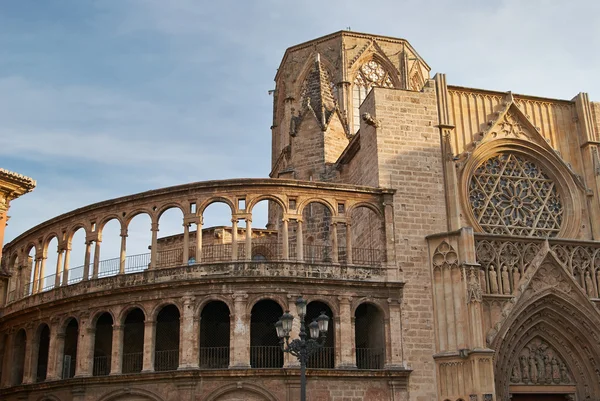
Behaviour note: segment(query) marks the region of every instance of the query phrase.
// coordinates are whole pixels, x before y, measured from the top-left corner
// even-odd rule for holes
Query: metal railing
[[[134,353],[127,353],[123,354],[122,373],[136,373],[141,372],[143,365],[143,352],[136,352]]]
[[[323,347],[318,349],[312,354],[308,357],[307,366],[308,368],[321,369],[329,369],[334,368],[334,347]]]
[[[179,351],[176,349],[172,350],[155,351],[155,371],[164,371],[177,370],[179,363]]]
[[[360,348],[356,347],[356,361],[358,369],[383,369],[384,361],[384,352],[383,348]]]
[[[176,267],[186,264],[194,264],[196,247],[189,247],[189,261],[183,262],[183,249],[176,249],[157,251],[157,268]],[[252,242],[252,257],[255,262],[266,262],[282,259],[282,244],[275,242]],[[202,263],[227,262],[232,260],[232,244],[212,244],[202,246]],[[352,252],[353,256],[351,265],[378,266],[385,261],[385,252],[379,249],[353,248]],[[332,263],[332,247],[325,245],[303,245],[303,261],[310,263]],[[151,253],[140,254],[126,256],[124,273],[134,273],[147,270],[151,263]],[[29,296],[36,292],[44,292],[55,288],[57,275],[53,274],[36,281],[24,285],[23,296]],[[100,261],[98,267],[98,278],[108,277],[118,275],[120,271],[121,261],[119,257]],[[88,267],[88,277],[84,277],[85,266],[78,266],[68,270],[67,277],[67,285],[71,285],[92,277],[93,267],[91,263]],[[298,261],[297,245],[292,242],[289,246],[288,261]],[[237,243],[238,260],[246,262],[245,242],[241,241]],[[346,247],[338,247],[338,261],[341,265],[347,262]],[[8,302],[14,302],[17,297],[16,291],[11,291],[8,295]],[[60,285],[65,285],[60,277],[59,281]]]
[[[93,360],[93,376],[104,376],[109,375],[110,371],[110,358],[107,356],[96,356]]]
[[[229,364],[229,355],[230,349],[227,345],[226,347],[199,347],[199,364],[200,368],[207,369],[219,369],[228,368]]]
[[[252,368],[281,368],[283,365],[283,352],[280,346],[250,346],[250,362]]]

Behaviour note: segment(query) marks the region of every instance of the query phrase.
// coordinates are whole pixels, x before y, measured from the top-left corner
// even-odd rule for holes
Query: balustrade
[[[226,346],[222,347],[200,347],[199,352],[200,359],[199,364],[200,368],[207,369],[221,369],[229,367],[230,347]]]

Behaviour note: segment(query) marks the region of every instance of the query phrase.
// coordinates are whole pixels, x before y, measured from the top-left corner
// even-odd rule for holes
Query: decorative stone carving
[[[534,337],[521,351],[511,370],[510,382],[514,384],[530,384],[534,385],[551,384],[573,384],[572,376],[562,358],[550,345],[539,337]]]
[[[567,282],[564,276],[558,268],[549,264],[545,264],[539,267],[537,274],[533,278],[530,285],[534,292],[538,292],[548,288],[554,288],[566,294],[569,294],[573,288],[571,283]]]
[[[467,302],[469,303],[478,302],[482,302],[482,292],[477,275],[474,268],[469,268],[469,280],[467,288]]]
[[[563,205],[555,183],[547,174],[532,161],[520,155],[509,153],[502,153],[491,157],[478,166],[471,177],[469,185],[469,201],[475,218],[484,231],[495,234],[549,237],[556,236],[560,230],[562,222]],[[517,130],[516,126],[510,126],[513,131]]]
[[[458,266],[458,257],[456,252],[452,246],[445,241],[443,241],[436,249],[433,256],[433,260],[432,260],[434,268],[452,268]]]

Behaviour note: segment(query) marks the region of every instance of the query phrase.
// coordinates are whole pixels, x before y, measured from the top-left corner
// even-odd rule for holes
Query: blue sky
[[[582,90],[589,93],[591,99],[600,101],[600,52],[600,2],[539,0],[521,1],[377,1],[310,1],[88,0],[21,0],[0,2],[0,166],[33,177],[38,183],[36,190],[12,203],[6,237],[8,241],[39,222],[86,204],[146,190],[194,181],[240,177],[266,177],[270,169],[270,134],[272,98],[268,94],[285,48],[345,28],[407,39],[436,72],[445,72],[450,84],[570,99]]]

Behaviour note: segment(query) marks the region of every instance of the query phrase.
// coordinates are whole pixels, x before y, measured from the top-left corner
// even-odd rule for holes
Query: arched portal
[[[331,369],[335,367],[334,354],[335,356],[335,345],[333,317],[333,313],[327,304],[319,301],[313,301],[308,304],[305,319],[305,324],[308,331],[308,325],[319,316],[322,312],[330,318],[330,321],[324,345],[308,358],[307,367],[312,368],[327,368]]]
[[[139,308],[135,308],[128,313],[124,323],[124,333],[122,363],[122,369],[123,373],[134,373],[141,372],[143,365],[144,333],[145,329],[145,316],[143,311]]]
[[[180,314],[176,306],[171,304],[163,307],[157,316],[156,323],[155,363],[155,370],[159,371],[176,370],[179,365]]]
[[[101,376],[108,375],[110,371],[112,347],[113,325],[113,319],[110,313],[104,312],[98,319],[96,323],[96,328],[94,350],[93,375],[96,376]]]
[[[17,385],[23,382],[24,367],[26,351],[26,346],[27,338],[25,330],[23,328],[17,332],[15,336],[14,347],[14,351],[13,363],[10,365],[12,369],[11,368],[12,379],[11,381],[13,385]]]
[[[385,346],[384,335],[384,324],[383,313],[375,305],[368,303],[363,303],[357,307],[355,314],[355,334],[356,356],[356,364],[359,369],[382,369],[385,360],[384,355]]]
[[[38,347],[37,363],[36,376],[36,382],[42,382],[46,380],[47,374],[49,352],[50,332],[48,325],[44,324],[38,331],[37,345]]]
[[[79,326],[77,321],[75,318],[71,318],[68,323],[65,330],[64,345],[64,352],[62,356],[63,360],[62,374],[62,378],[71,378],[75,376],[75,371],[76,367],[79,330]]]
[[[250,350],[252,368],[281,368],[283,365],[283,353],[279,344],[279,339],[276,333],[275,324],[284,312],[278,303],[272,300],[261,300],[253,306],[251,316],[251,345]]]
[[[525,400],[535,394],[540,401],[553,400],[553,397],[572,395],[582,400],[591,399],[600,392],[600,315],[589,302],[578,287],[570,288],[564,280],[561,286],[560,279],[548,268],[541,266],[542,276],[544,281],[550,277],[558,281],[541,291],[538,283],[533,283],[529,299],[521,301],[495,336],[491,344],[492,348],[496,350],[495,365],[496,388],[498,399],[507,399],[511,393],[514,399]],[[566,293],[556,289],[561,287]]]
[[[202,309],[200,323],[200,356],[199,364],[200,368],[209,369],[227,368],[229,366],[230,348],[230,312],[228,307],[223,301],[211,301]]]

